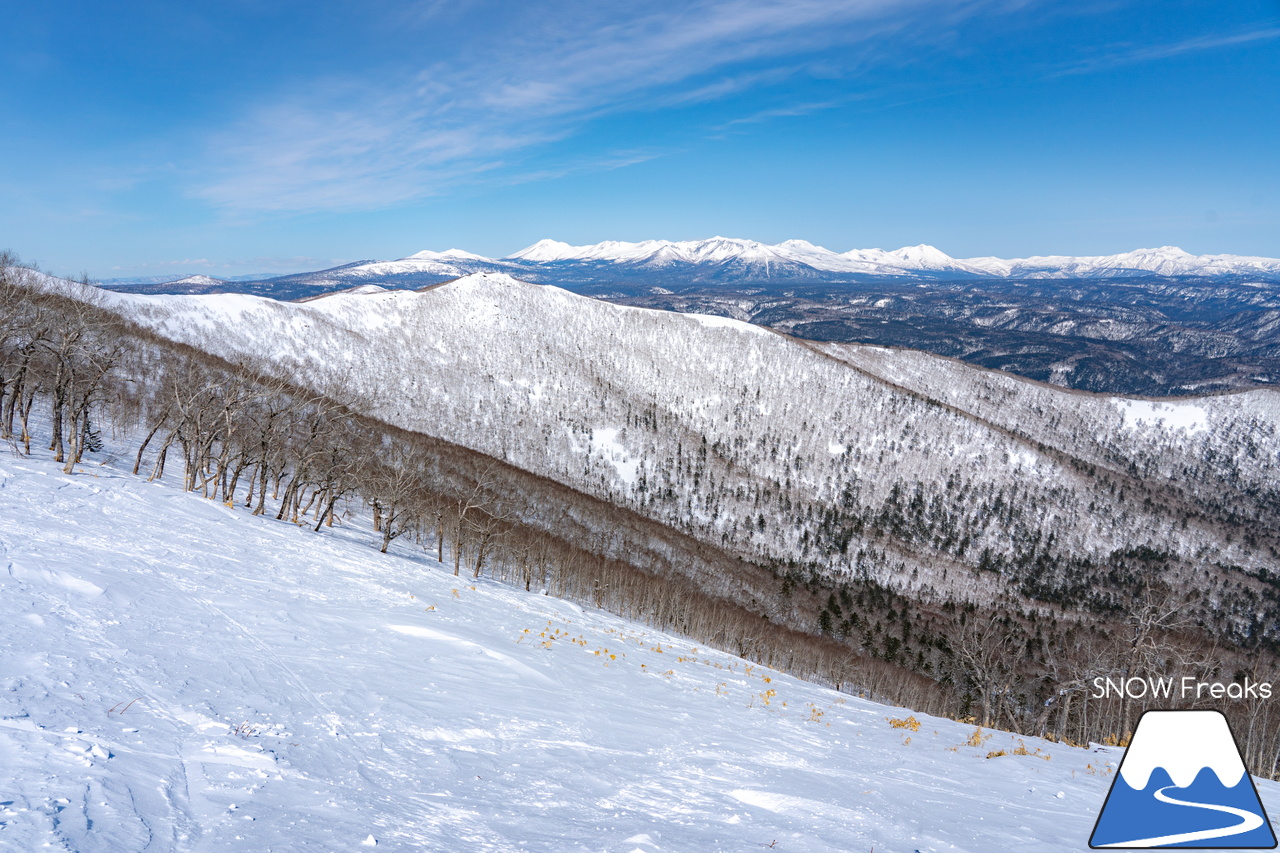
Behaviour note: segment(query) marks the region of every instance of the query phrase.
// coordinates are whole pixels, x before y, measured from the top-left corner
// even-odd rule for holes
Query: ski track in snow
[[[143,851],[351,850],[373,836],[379,849],[471,851],[804,851],[1083,850],[1112,777],[1091,775],[1085,765],[1119,764],[1119,750],[1093,752],[1025,739],[1054,758],[984,756],[1013,738],[1001,733],[981,748],[963,746],[973,727],[916,714],[922,725],[910,738],[885,720],[911,713],[836,693],[603,613],[484,580],[462,579],[400,540],[385,557],[359,519],[319,535],[91,463],[68,477],[49,461],[3,455],[0,466],[0,850]],[[1280,812],[1274,783],[1257,783],[1265,803]]]

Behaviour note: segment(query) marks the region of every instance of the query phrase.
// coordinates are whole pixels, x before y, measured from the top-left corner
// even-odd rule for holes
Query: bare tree
[[[455,539],[453,575],[459,575],[464,543],[469,542],[474,513],[481,512],[491,504],[490,492],[494,473],[494,464],[489,464],[474,479],[469,490],[462,491],[455,501]]]
[[[995,717],[1012,691],[1016,663],[1021,657],[1020,642],[1003,619],[970,616],[958,630],[954,642],[956,660],[978,696],[982,714],[982,726],[992,726]]]
[[[421,498],[423,487],[423,475],[421,469],[413,463],[412,459],[402,456],[388,459],[374,459],[369,461],[363,476],[365,498],[374,509],[376,529],[382,534],[380,552],[386,553],[392,541],[418,524],[422,517],[423,508]]]

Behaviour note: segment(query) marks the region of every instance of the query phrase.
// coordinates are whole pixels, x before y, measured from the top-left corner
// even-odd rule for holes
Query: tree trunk
[[[141,461],[145,450],[151,441],[161,428],[164,423],[159,423],[150,431],[141,444],[136,455],[135,462],[132,472],[135,476],[139,473]]]
[[[69,445],[63,470],[65,474],[74,474],[74,466],[79,459],[82,441],[78,416],[73,409],[68,427],[68,439]]]
[[[64,462],[63,425],[63,412],[64,402],[60,393],[55,392],[53,402],[52,434],[50,450],[55,450],[55,462]]]
[[[337,494],[333,492],[327,502],[314,529],[318,533],[326,521],[332,526],[332,516],[334,508],[339,498]]]
[[[262,515],[266,513],[265,505],[267,486],[268,474],[266,458],[260,463],[259,478],[258,503],[253,512],[255,516]]]
[[[277,515],[275,520],[283,520],[287,510],[290,506],[293,497],[293,493],[296,489],[296,478],[292,478],[287,486]]]
[[[35,393],[33,390],[27,397],[24,405],[21,405],[21,415],[22,436],[24,447],[24,453],[27,457],[31,455],[31,435],[29,425],[30,413],[34,405],[35,397]]]

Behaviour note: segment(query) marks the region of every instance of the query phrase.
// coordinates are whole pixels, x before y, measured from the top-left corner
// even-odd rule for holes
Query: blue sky
[[[0,52],[0,245],[56,273],[98,276],[291,271],[455,247],[499,257],[546,237],[572,242],[737,236],[772,242],[801,237],[837,250],[930,243],[955,256],[1107,253],[1172,244],[1195,253],[1280,254],[1280,0],[1072,0],[697,0],[681,3],[620,3],[585,0],[363,2],[225,0],[212,4],[62,2],[7,4],[5,50]]]

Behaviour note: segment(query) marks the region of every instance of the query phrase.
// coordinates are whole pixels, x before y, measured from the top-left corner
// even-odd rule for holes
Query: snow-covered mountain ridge
[[[547,239],[500,259],[491,259],[454,249],[443,253],[421,252],[398,261],[369,264],[357,270],[372,275],[415,270],[448,271],[462,276],[480,267],[504,268],[549,265],[606,265],[636,271],[671,271],[684,267],[726,268],[742,276],[787,276],[806,272],[875,276],[936,277],[941,275],[1012,278],[1105,278],[1148,275],[1171,276],[1249,275],[1280,278],[1280,259],[1219,254],[1197,256],[1170,246],[1102,256],[1039,256],[1011,259],[988,257],[956,259],[928,244],[891,250],[859,249],[838,253],[799,239],[772,245],[735,238],[716,237],[699,241],[648,240],[634,243],[611,241],[581,247]]]
[[[499,273],[623,304],[736,317],[809,340],[858,342],[918,348],[1074,388],[1129,394],[1176,394],[1280,384],[1280,260],[1226,255],[1194,256],[1171,246],[1106,256],[955,259],[931,246],[834,252],[799,239],[771,246],[748,240],[717,238],[702,241],[608,242],[582,247],[545,239],[506,258],[492,259],[459,250],[421,252],[395,261],[361,261],[330,269],[254,281],[216,282],[194,279],[166,283],[110,284],[111,289],[149,294],[246,293],[290,301],[370,285],[394,289],[417,289],[476,273]]]
[[[1176,277],[1251,277],[1280,282],[1280,259],[1221,254],[1196,256],[1170,246],[1102,256],[1039,256],[1011,259],[988,257],[957,259],[930,245],[909,246],[890,251],[876,248],[836,252],[797,238],[772,245],[744,239],[717,237],[698,241],[649,240],[638,242],[608,241],[592,245],[576,246],[546,238],[503,258],[490,258],[457,249],[418,252],[397,260],[356,262],[332,269],[265,279],[283,287],[292,283],[320,287],[413,280],[421,283],[480,272],[505,272],[544,283],[566,283],[617,278],[632,280],[680,275],[725,282],[768,280],[853,280],[887,278],[953,279],[958,278],[1097,279],[1153,276]],[[169,282],[174,292],[182,292],[186,279]],[[157,289],[156,281],[138,284]]]
[[[773,246],[749,240],[717,237],[706,240],[677,242],[654,240],[632,243],[610,241],[588,246],[576,246],[545,239],[502,260],[542,263],[592,261],[643,266],[741,263],[756,266],[804,265],[816,270],[874,275],[907,275],[944,272],[978,276],[1083,278],[1151,274],[1166,276],[1209,275],[1280,275],[1280,259],[1226,255],[1193,256],[1176,247],[1167,246],[1105,256],[1039,256],[1006,260],[992,257],[955,259],[935,247],[923,244],[893,250],[859,249],[838,253],[802,240],[789,240]]]
[[[1264,547],[1229,534],[1222,519],[1266,513],[1280,466],[1280,394],[1266,390],[1177,403],[1196,411],[1166,414],[1164,405],[1069,392],[922,354],[862,348],[812,347],[750,324],[719,318],[622,307],[496,274],[480,274],[421,292],[345,293],[296,305],[238,295],[198,297],[113,296],[121,311],[165,336],[235,361],[254,357],[280,375],[349,394],[359,410],[401,427],[446,439],[617,504],[753,559],[812,562],[839,577],[869,576],[893,586],[951,593],[1022,583],[1045,594],[1100,595],[1083,578],[1117,554],[1140,545],[1173,558],[1205,584],[1211,580],[1193,556],[1209,548],[1219,559],[1265,573],[1276,570]]]

